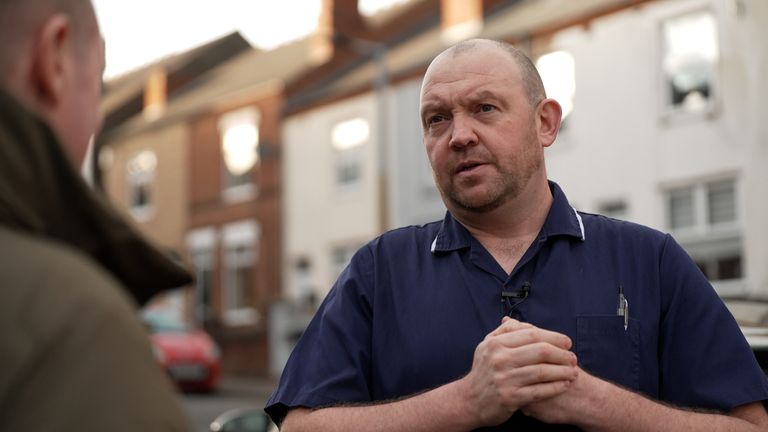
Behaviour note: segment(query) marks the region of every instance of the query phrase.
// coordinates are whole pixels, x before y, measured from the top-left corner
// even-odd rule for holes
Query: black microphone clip
[[[530,282],[525,281],[520,291],[501,291],[501,302],[505,302],[509,298],[525,300],[530,294],[531,286]]]

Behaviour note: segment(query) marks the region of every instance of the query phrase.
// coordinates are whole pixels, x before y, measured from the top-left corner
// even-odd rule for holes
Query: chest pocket
[[[577,334],[575,351],[581,368],[598,377],[631,389],[639,390],[640,370],[639,346],[640,324],[637,320],[630,318],[627,329],[624,328],[624,319],[619,316],[577,316]]]

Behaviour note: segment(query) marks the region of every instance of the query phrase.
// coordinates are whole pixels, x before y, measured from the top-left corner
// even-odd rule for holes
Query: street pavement
[[[180,393],[179,398],[189,417],[193,427],[192,432],[208,432],[210,423],[219,415],[228,410],[238,408],[262,408],[277,383],[267,379],[232,377],[223,377],[218,390],[212,393]]]

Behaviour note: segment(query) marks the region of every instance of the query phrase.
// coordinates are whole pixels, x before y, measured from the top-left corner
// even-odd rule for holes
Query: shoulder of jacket
[[[44,238],[14,231],[4,228],[0,228],[0,271],[3,276],[4,298],[0,310],[8,310],[10,315],[22,320],[36,316],[48,316],[47,321],[53,323],[57,318],[65,322],[71,315],[86,313],[91,311],[114,314],[132,314],[135,305],[120,284],[105,270],[98,264],[82,253],[66,245]]]

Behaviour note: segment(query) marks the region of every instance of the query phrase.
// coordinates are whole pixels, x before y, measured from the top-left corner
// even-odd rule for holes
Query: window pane
[[[344,247],[338,247],[333,249],[332,254],[332,258],[333,264],[335,271],[335,275],[337,278],[346,267],[347,267],[355,253],[359,247],[357,246],[348,246]]]
[[[695,222],[693,195],[693,188],[688,187],[669,191],[669,224],[672,229],[686,228],[694,226]]]
[[[147,206],[151,204],[149,184],[145,183],[138,183],[133,185],[131,189],[131,202],[130,204],[132,208],[143,207]]]
[[[712,273],[709,269],[708,263],[706,261],[702,260],[696,260],[695,263],[700,270],[705,276],[707,279],[712,280]]]
[[[149,210],[152,206],[152,185],[157,165],[157,158],[154,152],[150,150],[144,150],[139,153],[130,159],[127,164],[128,199],[130,208],[136,211]]]
[[[347,187],[360,181],[362,174],[362,163],[363,153],[361,147],[367,143],[370,137],[370,126],[366,119],[360,117],[337,123],[331,130],[331,143],[334,151],[335,177],[336,186]]]
[[[241,109],[224,114],[219,120],[218,125],[220,136],[224,176],[224,189],[249,183],[251,179],[251,174],[259,160],[259,127],[260,115],[256,107],[246,107]]]
[[[211,296],[213,280],[213,252],[208,249],[200,249],[191,251],[191,257],[195,270],[196,297],[195,298],[196,303],[195,307],[196,313],[196,318],[201,322],[205,322],[212,314]]]
[[[545,89],[547,96],[556,99],[560,104],[562,108],[562,118],[565,119],[573,110],[575,90],[575,64],[573,56],[569,53],[565,51],[555,51],[542,56],[536,61],[536,66],[540,73]]]
[[[735,184],[733,180],[728,180],[715,183],[711,183],[707,185],[708,206],[708,220],[709,224],[714,224],[728,222],[732,222],[736,220]]]
[[[603,204],[600,206],[598,212],[603,215],[614,218],[626,218],[627,212],[627,206],[625,202],[621,201],[616,201]]]
[[[233,305],[235,309],[247,308],[253,306],[253,299],[251,287],[250,285],[252,273],[252,267],[248,266],[249,267],[240,267],[235,272],[236,277],[235,292],[235,304]]]
[[[360,177],[360,167],[358,161],[354,160],[347,160],[343,161],[339,161],[336,172],[337,180],[338,185],[345,185],[352,184],[358,181]]]
[[[709,11],[701,11],[666,20],[662,27],[665,52],[663,62],[663,67],[669,103],[674,107],[689,111],[700,111],[706,107],[712,95],[715,65],[719,56],[718,50],[715,19]]]
[[[742,271],[741,256],[733,256],[729,257],[724,257],[717,260],[717,279],[721,280],[730,279],[738,279],[743,276]]]
[[[361,145],[368,141],[370,134],[370,127],[368,121],[363,118],[357,118],[339,123],[334,126],[331,133],[331,139],[333,147],[338,151],[348,150]]]

